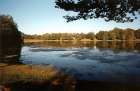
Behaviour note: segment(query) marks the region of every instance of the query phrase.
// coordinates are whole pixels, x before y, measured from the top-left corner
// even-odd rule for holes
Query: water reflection
[[[17,41],[19,40],[12,41],[13,39],[12,40],[9,38],[5,39],[5,41],[2,37],[0,40],[0,64],[1,62],[8,63],[14,63],[19,62],[19,60],[21,52],[21,42]]]
[[[53,72],[57,73],[59,69],[60,70],[70,75],[72,75],[78,80],[76,86],[76,91],[91,91],[91,89],[93,89],[97,91],[102,91],[105,89],[111,91],[118,89],[120,89],[116,91],[121,91],[125,89],[125,91],[129,91],[130,90],[126,90],[130,87],[131,91],[139,89],[140,79],[140,43],[132,41],[133,42],[120,42],[122,41],[116,42],[110,42],[112,41],[106,42],[78,42],[67,41],[63,42],[50,42],[32,43],[28,43],[23,46],[21,53],[21,59],[23,64],[29,64],[27,65],[18,65],[0,64],[0,83],[8,89],[12,91],[41,91],[64,91],[68,91],[70,90],[64,90],[64,84],[58,85],[60,86],[52,86],[52,83],[48,82],[47,83],[48,78],[48,72],[50,72],[49,74],[53,77],[61,75],[62,76],[64,76],[59,73],[60,74],[53,74]],[[21,48],[17,46],[15,48],[17,49],[14,49],[14,47],[9,48],[6,46],[5,48],[2,44],[0,49],[3,51],[0,51],[1,57],[2,62],[7,62],[7,60],[17,60],[20,56],[20,50]],[[50,64],[54,65],[57,69],[51,71],[47,68],[49,64]],[[72,89],[70,91],[74,91],[73,84],[74,81],[73,78],[71,84],[67,86],[72,86],[71,87],[66,89]],[[65,76],[62,80],[62,83],[63,83],[70,80],[67,80]],[[61,82],[61,81],[56,78],[57,80],[54,81],[55,84],[57,83],[55,81]],[[7,84],[10,80],[12,84]],[[34,64],[39,64],[39,68],[38,65],[32,65]],[[86,90],[81,90],[85,88],[86,86]],[[45,73],[44,70],[48,70]],[[12,62],[14,61],[9,61]]]
[[[96,42],[92,42],[88,41],[86,42],[78,41],[46,41],[42,42],[30,43],[28,43],[24,44],[27,46],[34,46],[38,47],[36,46],[41,47],[47,47],[60,48],[75,48],[88,47],[94,47],[95,43]]]
[[[85,48],[83,47],[91,48],[95,48],[95,47],[100,49],[105,48],[103,49],[108,48],[112,50],[117,52],[117,50],[121,50],[122,52],[122,50],[127,51],[133,51],[135,50],[140,51],[140,42],[138,41],[96,41],[98,42],[92,41],[84,41],[86,42],[80,41],[75,42],[77,41],[46,41],[42,42],[32,43],[27,43],[24,45],[29,46],[35,47],[33,46],[40,47],[44,47],[51,48],[49,47],[56,48]]]
[[[22,52],[22,56],[21,58],[25,64],[52,64],[56,66],[58,68],[67,73],[76,77],[76,79],[88,80],[107,81],[128,82],[136,82],[140,83],[140,77],[139,79],[140,73],[140,49],[139,42],[131,41],[133,42],[129,42],[123,41],[125,42],[120,41],[116,41],[102,42],[101,41],[97,42],[76,42],[69,41],[65,42],[50,42],[34,43],[28,44],[24,46]]]
[[[16,47],[18,46],[14,47],[12,47],[4,46],[0,48],[0,62],[3,63],[15,63],[19,62],[20,55],[21,51],[21,47]],[[1,47],[1,43],[0,45]]]
[[[98,42],[97,41],[96,46],[101,49],[102,48],[108,48],[114,51],[115,52],[117,52],[122,51],[120,52],[125,51],[129,51],[127,52],[132,51],[136,51],[134,50],[139,51],[140,51],[140,42],[132,41],[107,41],[109,42],[103,41],[105,42]]]

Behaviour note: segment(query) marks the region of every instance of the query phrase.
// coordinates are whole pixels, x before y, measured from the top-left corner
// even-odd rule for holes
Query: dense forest
[[[92,32],[86,33],[48,33],[41,35],[31,35],[23,34],[24,39],[34,39],[49,40],[103,40],[105,41],[114,40],[112,41],[116,40],[114,41],[125,40],[130,40],[128,41],[135,40],[140,40],[140,29],[135,30],[133,29],[128,28],[126,29],[114,28],[113,30],[107,31],[100,31],[97,33],[96,34]]]

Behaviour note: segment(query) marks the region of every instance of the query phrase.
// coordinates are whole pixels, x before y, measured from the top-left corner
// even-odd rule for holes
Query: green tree
[[[22,32],[18,31],[17,24],[14,22],[12,17],[8,15],[0,15],[0,61],[9,62],[8,58],[9,59],[7,56],[9,56],[11,58],[10,61],[11,62],[13,61],[14,62],[18,60],[19,58],[22,44],[22,40],[21,33]]]
[[[66,11],[72,11],[77,13],[77,15],[75,16],[71,16],[67,15],[63,17],[67,19],[67,22],[76,20],[81,19],[88,20],[86,19],[98,18],[102,18],[106,21],[110,21],[113,20],[117,22],[131,22],[138,17],[136,17],[136,13],[137,11],[139,16],[140,14],[140,0],[57,0],[55,1],[56,5],[55,7],[57,8],[64,9]],[[130,15],[131,13],[131,17]]]

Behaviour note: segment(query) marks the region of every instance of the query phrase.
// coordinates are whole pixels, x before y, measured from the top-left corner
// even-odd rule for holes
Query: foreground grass
[[[61,72],[53,66],[51,65],[46,66],[38,65],[15,65],[1,64],[0,62],[0,91],[139,91],[140,89],[140,84],[136,83],[119,83],[115,82],[99,81],[90,81],[78,80],[76,82],[74,78],[73,80],[73,77],[67,75]]]
[[[76,82],[73,78],[73,77],[67,75],[61,72],[53,66],[51,65],[46,66],[38,65],[15,65],[1,64],[0,62],[0,91],[17,91],[24,90],[26,91],[35,89],[35,91],[38,89],[38,91],[44,89],[47,91],[46,89],[49,89],[49,91],[70,91],[74,91],[75,82]]]
[[[31,82],[35,81],[38,82],[51,81],[57,78],[61,79],[65,79],[66,77],[66,75],[61,72],[54,67],[55,66],[50,65],[46,66],[38,65],[12,65],[0,64],[0,84],[10,83],[22,81],[23,82]]]

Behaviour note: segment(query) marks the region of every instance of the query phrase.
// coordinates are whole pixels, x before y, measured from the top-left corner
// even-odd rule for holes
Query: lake
[[[128,83],[126,82],[136,83],[140,83],[140,42],[128,41],[130,42],[122,41],[111,41],[105,42],[101,41],[97,42],[76,42],[70,41],[58,42],[48,41],[48,42],[28,43],[25,44],[22,49],[21,56],[20,60],[25,64],[34,64],[47,65],[49,64],[53,65],[62,71],[73,76],[77,79],[79,80],[106,81],[121,82]]]

